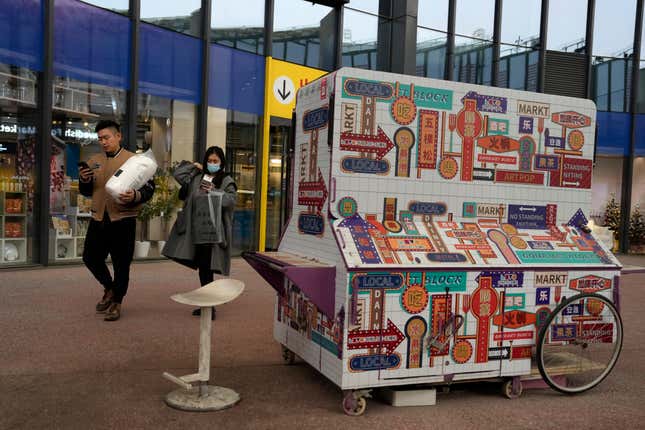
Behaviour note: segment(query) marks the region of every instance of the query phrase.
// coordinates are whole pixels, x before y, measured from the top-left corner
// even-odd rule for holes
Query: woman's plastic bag
[[[157,163],[151,150],[147,150],[146,152],[132,156],[121,166],[107,182],[105,186],[107,192],[118,202],[123,203],[118,196],[130,189],[136,190],[140,189],[148,181],[153,177],[157,169]]]

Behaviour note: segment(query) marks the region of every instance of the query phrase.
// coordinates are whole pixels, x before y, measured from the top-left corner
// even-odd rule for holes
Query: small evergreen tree
[[[639,209],[639,205],[636,206],[630,217],[629,234],[629,240],[630,244],[637,245],[641,245],[645,240],[645,221],[642,214]]]
[[[620,226],[620,208],[618,204],[615,199],[615,196],[612,192],[610,201],[606,205],[605,209],[604,222],[603,220],[604,225],[614,232],[614,236],[615,238],[618,234]]]

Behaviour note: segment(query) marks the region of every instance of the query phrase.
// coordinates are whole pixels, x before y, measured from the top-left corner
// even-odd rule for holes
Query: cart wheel
[[[344,397],[342,401],[342,406],[344,413],[350,416],[360,416],[366,411],[367,401],[365,397],[353,391],[348,391]]]
[[[502,384],[502,394],[509,399],[519,398],[523,392],[523,388],[522,383],[518,376],[514,378],[506,379]]]
[[[615,306],[608,298],[597,294],[583,293],[564,300],[548,317],[538,336],[537,353],[538,368],[545,382],[555,390],[568,394],[573,394],[583,392],[596,386],[610,373],[616,362],[621,350],[623,338],[623,328],[621,319]],[[598,319],[581,325],[573,319],[576,315],[591,314]]]
[[[282,355],[284,362],[288,365],[293,365],[295,361],[295,353],[284,346],[282,346]]]

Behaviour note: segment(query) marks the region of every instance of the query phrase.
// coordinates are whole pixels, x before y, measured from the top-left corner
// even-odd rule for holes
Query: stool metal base
[[[199,396],[199,387],[194,387],[192,390],[178,389],[167,394],[165,398],[165,403],[169,406],[180,410],[189,411],[215,411],[231,407],[239,401],[240,397],[238,393],[228,388],[208,385],[207,388],[208,394],[205,396]]]

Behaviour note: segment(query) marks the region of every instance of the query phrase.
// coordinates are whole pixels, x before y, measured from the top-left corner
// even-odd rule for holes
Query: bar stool
[[[209,385],[211,346],[211,319],[212,307],[230,302],[238,297],[244,290],[244,283],[238,280],[226,278],[217,280],[202,287],[186,293],[172,295],[171,299],[179,303],[201,307],[200,329],[199,369],[197,373],[178,377],[166,372],[162,373],[164,377],[182,387],[168,394],[165,398],[166,404],[174,408],[190,411],[212,411],[231,407],[240,400],[239,394],[228,388]],[[194,382],[198,382],[198,386],[193,386]]]

